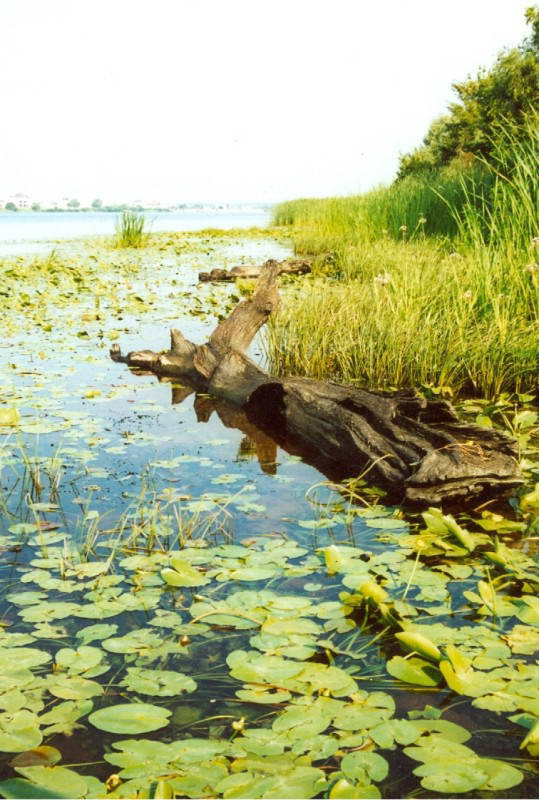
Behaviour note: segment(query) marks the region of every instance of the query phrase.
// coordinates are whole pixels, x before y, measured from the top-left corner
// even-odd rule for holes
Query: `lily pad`
[[[126,678],[121,682],[129,690],[143,694],[159,696],[174,696],[192,692],[197,688],[197,683],[191,678],[183,673],[164,670],[152,670],[140,668],[128,668]]]
[[[110,706],[96,711],[89,715],[88,720],[97,728],[111,733],[128,734],[144,733],[160,729],[168,724],[168,719],[172,712],[164,707],[141,703],[132,704],[122,704]]]
[[[439,669],[430,662],[418,657],[405,658],[400,656],[395,656],[387,662],[386,668],[390,675],[407,683],[424,686],[436,686],[441,683],[442,677]]]

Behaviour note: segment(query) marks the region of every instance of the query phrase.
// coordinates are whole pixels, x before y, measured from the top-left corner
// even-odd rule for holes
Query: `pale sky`
[[[491,65],[500,49],[518,44],[525,35],[524,11],[531,0],[219,0],[0,0],[0,197],[18,191],[41,196],[100,197],[106,200],[159,199],[169,202],[270,202],[297,197],[355,193],[394,178],[399,154],[419,145],[432,119],[442,114],[453,97],[450,84]]]

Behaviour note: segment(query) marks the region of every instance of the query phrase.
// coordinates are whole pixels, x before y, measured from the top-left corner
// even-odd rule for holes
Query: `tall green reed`
[[[377,387],[442,384],[456,391],[492,396],[500,392],[536,388],[539,350],[539,127],[530,120],[527,130],[501,129],[492,163],[459,164],[429,179],[408,178],[362,196],[295,201],[276,208],[275,222],[289,225],[297,252],[315,254],[314,279],[302,283],[289,297],[271,327],[268,348],[273,367],[278,372],[330,377]]]
[[[117,222],[116,229],[115,246],[121,248],[132,247],[136,248],[143,247],[146,243],[148,239],[147,222],[146,217],[142,214],[134,211],[124,210]]]

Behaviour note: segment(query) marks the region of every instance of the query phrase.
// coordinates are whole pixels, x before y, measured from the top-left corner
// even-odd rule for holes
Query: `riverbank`
[[[539,351],[539,136],[537,126],[530,122],[517,141],[510,131],[499,138],[493,158],[494,166],[479,164],[404,179],[361,196],[295,201],[276,207],[273,221],[288,228],[298,255],[316,255],[313,281],[304,283],[283,310],[272,331],[271,356],[276,370],[356,382],[367,387],[444,387],[453,393],[493,398],[503,392],[525,392],[537,390]]]

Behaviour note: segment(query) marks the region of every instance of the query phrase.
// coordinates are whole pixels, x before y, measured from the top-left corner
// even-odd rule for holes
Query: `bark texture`
[[[209,272],[200,272],[198,276],[200,282],[210,281],[211,282],[233,281],[238,278],[251,279],[256,279],[260,278],[264,271],[266,265],[258,266],[253,266],[242,265],[233,268],[229,271],[217,268]],[[311,267],[309,261],[293,259],[279,262],[280,270],[280,274],[305,274],[311,272]]]
[[[130,366],[187,383],[193,390],[206,392],[223,422],[244,431],[259,452],[272,454],[268,464],[275,462],[275,454],[269,443],[269,439],[303,457],[334,480],[365,474],[368,481],[384,487],[395,500],[405,500],[427,504],[468,500],[484,494],[503,494],[522,482],[517,462],[517,443],[505,433],[460,422],[451,404],[444,400],[427,400],[405,391],[385,393],[304,378],[276,378],[261,370],[244,352],[278,304],[277,279],[283,268],[278,262],[268,260],[261,271],[252,299],[239,303],[227,319],[220,323],[205,344],[197,345],[189,341],[177,330],[171,331],[171,348],[165,354],[144,350],[122,355],[118,346],[112,347],[111,357]]]

